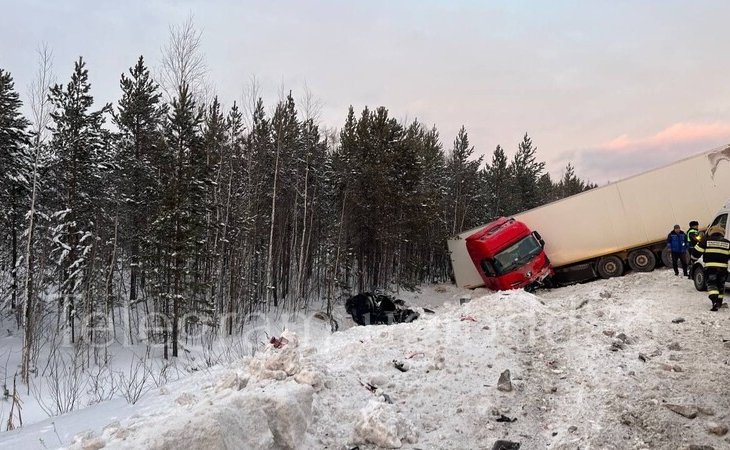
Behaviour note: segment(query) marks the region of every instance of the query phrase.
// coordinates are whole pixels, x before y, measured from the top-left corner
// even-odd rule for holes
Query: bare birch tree
[[[269,305],[274,288],[272,279],[273,271],[273,260],[274,236],[276,213],[276,205],[278,182],[279,160],[281,145],[281,141],[277,139],[273,177],[270,223],[268,249],[266,268],[266,299],[267,305]],[[275,303],[278,299],[274,298],[275,302],[274,306],[279,306]]]
[[[178,95],[180,87],[186,84],[193,99],[199,104],[205,104],[210,89],[207,82],[208,69],[204,53],[202,53],[202,32],[196,30],[192,15],[190,15],[182,25],[171,25],[169,29],[170,34],[168,43],[162,50],[161,72],[159,76],[160,85],[166,95],[168,102]]]
[[[165,297],[163,309],[169,317],[169,301],[172,300],[171,334],[172,356],[177,357],[178,345],[179,321],[191,300],[189,288],[194,288],[187,278],[192,277],[197,280],[199,267],[195,267],[195,273],[190,273],[187,258],[193,258],[199,241],[194,236],[198,229],[198,221],[206,218],[197,216],[195,212],[204,207],[205,193],[201,199],[196,196],[206,180],[204,151],[198,129],[201,124],[206,98],[210,94],[207,83],[208,70],[202,50],[202,34],[194,26],[193,17],[189,16],[181,26],[171,26],[168,44],[163,50],[161,74],[158,78],[170,104],[170,112],[168,116],[167,139],[170,146],[170,156],[175,164],[169,184],[171,207],[170,216],[172,231],[167,237],[172,239],[169,243],[173,256],[163,264],[174,276],[163,280]],[[167,328],[163,332],[165,358],[167,358]]]
[[[53,73],[53,53],[47,44],[43,43],[37,48],[38,60],[38,69],[35,77],[28,89],[32,118],[34,137],[33,145],[34,157],[32,173],[30,210],[28,215],[27,242],[25,260],[26,264],[24,318],[24,339],[22,352],[21,373],[22,382],[29,386],[30,362],[33,358],[32,352],[36,325],[34,319],[35,302],[34,281],[34,257],[33,247],[35,236],[35,226],[36,206],[38,190],[38,172],[41,150],[48,137],[47,130],[51,120],[51,113],[53,105],[49,98],[50,86],[56,82]]]
[[[313,147],[319,143],[313,141],[313,133],[317,127],[319,116],[321,112],[322,104],[321,100],[315,98],[313,94],[305,84],[303,97],[300,101],[302,110],[302,115],[304,123],[303,130],[308,131],[304,133],[306,137],[304,141],[304,169],[302,193],[303,200],[302,205],[302,225],[297,268],[296,281],[294,293],[299,298],[302,292],[304,283],[305,265],[309,240],[308,233],[311,233],[311,227],[308,226],[308,220],[311,220],[309,205],[314,203],[314,198],[310,199],[310,168],[313,151]]]
[[[253,118],[258,102],[261,97],[261,87],[259,82],[255,75],[252,75],[249,80],[248,84],[243,87],[241,95],[241,108],[243,115],[243,122],[246,130],[253,130]]]

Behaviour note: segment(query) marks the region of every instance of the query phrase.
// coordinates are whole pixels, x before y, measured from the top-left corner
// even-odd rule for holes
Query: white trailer
[[[482,228],[481,226],[473,229],[468,230],[448,239],[447,244],[448,249],[456,283],[458,287],[462,288],[471,289],[483,286],[484,282],[469,254],[467,250],[465,239]]]
[[[599,276],[606,278],[622,275],[627,264],[634,271],[652,271],[660,258],[667,265],[666,237],[676,223],[686,231],[691,220],[696,220],[705,228],[719,208],[730,198],[730,145],[705,152],[653,170],[577,194],[513,216],[541,235],[545,242],[545,252],[550,260],[559,281],[572,281]],[[461,287],[474,287],[480,285],[480,276],[470,259],[465,247],[464,238],[474,233],[476,229],[459,234],[448,241],[457,283]]]

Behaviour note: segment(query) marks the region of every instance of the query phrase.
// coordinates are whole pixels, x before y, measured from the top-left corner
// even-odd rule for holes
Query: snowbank
[[[85,433],[77,437],[69,449],[86,450],[95,448],[164,450],[177,448],[291,450],[302,442],[311,421],[313,392],[321,388],[323,375],[311,370],[302,371],[297,335],[285,332],[280,342],[285,342],[281,347],[269,346],[237,371],[224,374],[218,383],[198,392],[183,392],[177,396],[171,411],[157,418],[143,417],[133,419],[123,428],[117,422],[107,427],[100,436]]]
[[[674,276],[672,271],[654,271],[530,294],[520,290],[504,293],[439,291],[421,295],[421,304],[435,310],[412,323],[381,326],[354,327],[337,333],[283,333],[256,355],[231,366],[199,371],[143,397],[137,405],[101,404],[0,435],[0,448],[47,449],[69,441],[70,430],[94,430],[78,435],[68,449],[181,448],[335,450],[351,449],[374,450],[387,448],[455,450],[490,449],[499,442],[525,449],[575,450],[730,449],[730,398],[722,390],[730,358],[729,311],[710,312],[706,292],[696,292],[689,280]]]

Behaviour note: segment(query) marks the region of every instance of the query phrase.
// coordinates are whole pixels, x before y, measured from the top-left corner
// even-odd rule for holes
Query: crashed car
[[[389,325],[395,323],[408,323],[414,321],[419,317],[419,313],[411,309],[407,308],[404,301],[395,299],[387,295],[379,293],[363,292],[351,297],[346,300],[345,305],[346,312],[351,315],[353,321],[359,325],[367,325],[384,324]]]

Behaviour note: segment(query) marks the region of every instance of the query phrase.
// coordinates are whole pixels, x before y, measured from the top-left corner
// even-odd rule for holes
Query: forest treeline
[[[164,344],[164,357],[177,356],[180,338],[203,326],[223,335],[238,333],[250,314],[278,310],[289,312],[339,300],[342,294],[377,287],[410,289],[424,283],[451,279],[446,239],[455,233],[591,188],[568,163],[561,180],[552,180],[527,133],[510,159],[499,145],[488,160],[477,156],[464,127],[450,143],[444,145],[437,129],[415,120],[404,124],[390,116],[387,107],[347,111],[338,131],[319,122],[310,101],[296,102],[290,92],[267,111],[263,98],[253,96],[250,106],[234,103],[226,109],[206,88],[198,68],[198,35],[188,28],[174,30],[157,80],[142,56],[119,78],[119,95],[115,104],[95,104],[90,73],[80,57],[61,83],[54,83],[49,50],[40,51],[38,75],[28,90],[28,118],[10,72],[0,68],[0,198],[2,251],[2,313],[14,315],[25,336],[24,379],[34,358],[40,324],[55,323],[71,343],[105,341],[119,328],[132,343],[139,337],[135,330],[147,324],[146,339]]]

